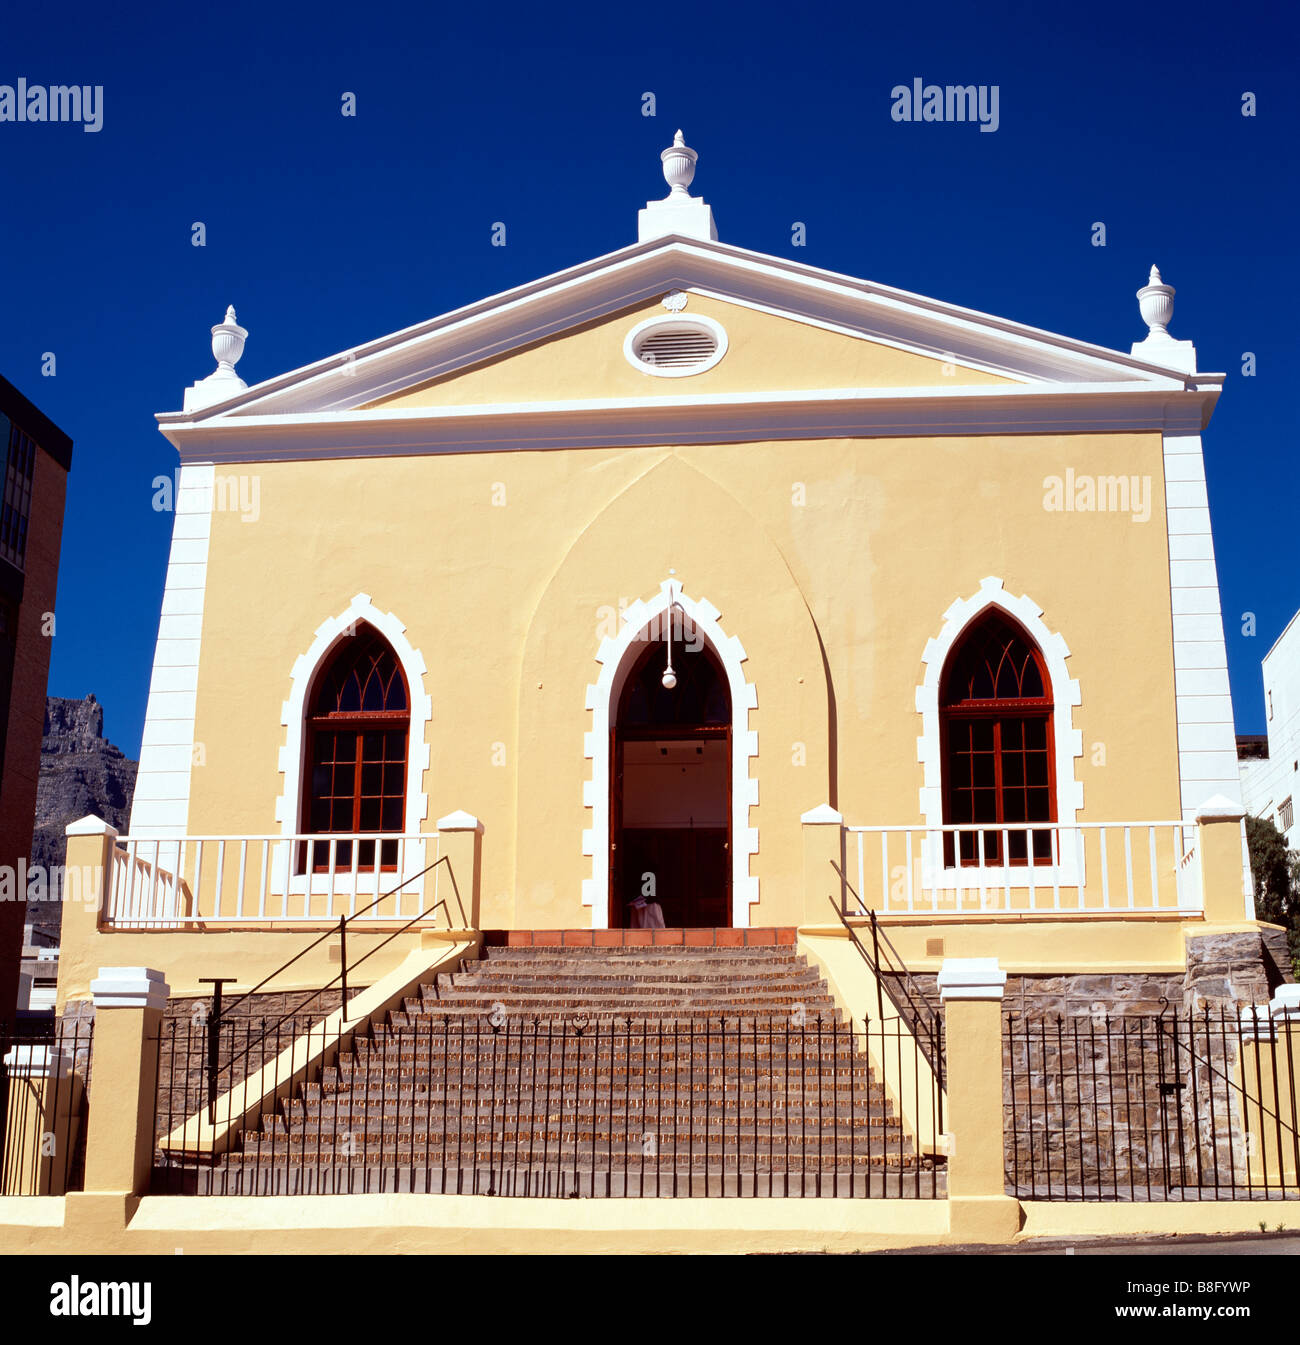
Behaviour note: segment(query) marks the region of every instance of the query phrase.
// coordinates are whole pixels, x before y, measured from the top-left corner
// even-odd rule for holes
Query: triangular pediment
[[[475,417],[481,427],[490,416],[601,413],[610,408],[720,402],[753,409],[752,425],[773,402],[890,398],[978,398],[983,404],[1056,393],[1089,400],[1182,392],[1192,386],[1185,374],[1125,354],[887,287],[718,243],[676,237],[635,245],[265,381],[201,411],[159,415],[162,430],[176,444],[222,430],[230,442],[279,423],[296,426],[305,440],[309,424],[375,424],[386,419]],[[684,316],[711,319],[727,331],[726,356],[706,371],[681,378],[650,378],[625,355],[627,332],[649,318],[669,316],[662,304],[673,293],[685,298]],[[786,421],[797,428],[806,418],[791,412]],[[594,428],[582,442],[600,439]]]
[[[967,365],[843,332],[792,314],[780,314],[706,294],[675,290],[670,314],[659,296],[531,343],[421,385],[376,399],[362,409],[485,405],[599,398],[675,397],[684,392],[721,395],[846,388],[917,388],[944,384],[994,386],[1016,381]],[[684,378],[657,378],[626,353],[628,335],[642,324],[680,320],[709,319],[725,332],[726,354],[712,367]]]

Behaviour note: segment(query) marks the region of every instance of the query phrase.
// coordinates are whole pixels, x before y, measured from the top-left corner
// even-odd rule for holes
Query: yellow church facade
[[[315,930],[360,912],[382,928],[592,932],[818,929],[875,912],[913,968],[937,970],[946,956],[992,956],[1019,970],[1177,969],[1198,929],[1254,929],[1247,869],[1212,893],[1197,834],[1213,822],[1231,859],[1242,813],[1201,442],[1224,377],[1197,371],[1193,347],[1168,335],[1173,293],[1154,270],[1138,301],[1148,334],[1123,353],[719,241],[709,206],[687,192],[696,157],[680,138],[663,156],[671,193],[641,211],[637,244],[249,387],[234,370],[248,336],[231,311],[212,334],[219,367],[158,422],[179,455],[175,524],[133,814],[97,911],[65,939],[63,1003],[105,962],[155,966],[193,994],[222,934],[222,975],[269,970]]]

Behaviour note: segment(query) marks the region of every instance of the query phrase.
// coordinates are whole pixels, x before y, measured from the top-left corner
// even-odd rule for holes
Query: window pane
[[[310,830],[342,832],[400,830],[404,818],[408,733],[407,728],[408,694],[401,668],[392,649],[377,631],[361,622],[354,634],[341,639],[313,686],[311,700],[309,764],[305,782],[304,817]],[[373,845],[367,854],[364,848],[339,850],[339,866],[349,867],[354,857],[363,868],[374,859]],[[333,716],[381,714],[387,722],[367,728],[363,719],[334,727]],[[320,858],[328,864],[328,849],[321,847]]]

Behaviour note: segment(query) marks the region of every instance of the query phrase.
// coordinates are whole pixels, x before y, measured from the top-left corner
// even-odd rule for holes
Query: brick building
[[[0,377],[0,451],[3,455],[3,497],[0,503],[0,867],[13,871],[30,857],[48,674],[67,475],[71,464],[72,440],[4,378]],[[11,1020],[15,1008],[25,909],[22,901],[0,901],[0,1022]]]

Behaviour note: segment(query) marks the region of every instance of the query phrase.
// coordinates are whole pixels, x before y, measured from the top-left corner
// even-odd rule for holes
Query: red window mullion
[[[355,834],[360,833],[361,789],[361,780],[364,733],[359,730],[356,735],[354,770],[354,783],[351,830]]]

